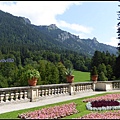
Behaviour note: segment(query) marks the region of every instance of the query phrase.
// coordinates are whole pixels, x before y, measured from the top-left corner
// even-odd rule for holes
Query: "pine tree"
[[[117,34],[118,32],[118,37],[119,41],[117,49],[118,49],[118,57],[116,59],[115,71],[115,75],[118,80],[120,77],[120,22],[118,22],[117,27],[118,27],[117,31],[118,29]],[[120,11],[118,11],[118,20],[120,20]],[[120,8],[120,5],[118,5],[119,6]]]

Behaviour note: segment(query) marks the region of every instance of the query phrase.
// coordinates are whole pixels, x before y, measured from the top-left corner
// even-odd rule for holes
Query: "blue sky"
[[[117,35],[117,23],[120,22],[116,19],[118,18],[117,11],[120,11],[120,7],[117,6],[120,4],[120,2],[116,1],[66,1],[1,1],[0,4],[0,10],[3,10],[4,12],[8,12],[16,16],[20,16],[28,18],[30,20],[32,24],[37,25],[45,25],[56,24],[56,26],[65,31],[67,31],[82,38],[86,39],[88,38],[93,39],[94,36],[96,38],[98,42],[114,46],[116,47],[119,41],[118,42]]]

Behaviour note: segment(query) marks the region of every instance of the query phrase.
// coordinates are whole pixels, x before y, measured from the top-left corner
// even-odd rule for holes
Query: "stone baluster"
[[[19,95],[18,91],[15,91],[15,100],[18,101],[19,101]]]
[[[63,87],[60,88],[60,93],[63,94]]]
[[[60,88],[58,86],[58,94],[62,94],[60,92]]]
[[[85,91],[85,84],[83,84],[83,91]]]
[[[9,97],[10,99],[10,94],[9,93],[5,93],[5,102],[10,102]]]
[[[55,92],[56,95],[58,95],[58,87],[56,87]]]
[[[23,100],[23,94],[24,94],[21,90],[19,94],[20,96],[20,100]]]
[[[56,95],[58,95],[58,87],[56,87],[55,92]]]
[[[0,94],[0,103],[4,103],[5,101],[4,102],[5,96],[5,94]]]
[[[81,91],[81,85],[79,85],[79,91]]]
[[[42,89],[42,97],[45,96],[45,91],[46,90]]]
[[[44,96],[46,96],[46,89],[44,87]]]
[[[87,85],[87,90],[90,90],[90,85]]]
[[[84,91],[84,85],[82,83],[82,91]]]
[[[65,94],[65,87],[63,87],[63,94]]]
[[[24,99],[27,100],[28,99],[28,95],[26,89],[24,92]]]
[[[80,85],[78,85],[78,93],[80,90]]]
[[[80,85],[80,91],[82,91],[82,85]]]
[[[48,96],[49,92],[48,94],[48,89],[45,89],[45,96]]]
[[[55,89],[51,88],[51,95],[53,95],[54,90]]]
[[[50,91],[48,92],[50,97],[52,93],[51,92],[51,88],[47,89]]]
[[[77,85],[77,92],[81,91],[80,90],[80,85]]]
[[[66,94],[66,87],[64,87],[64,94]]]
[[[48,96],[51,96],[51,88],[48,88]]]
[[[50,89],[52,90],[52,95],[54,95],[54,88]]]
[[[84,86],[87,86],[83,84],[83,88],[84,92],[86,87]]]
[[[89,86],[89,90],[92,90],[92,85],[90,84]]]
[[[15,100],[14,99],[15,94],[14,93],[13,94],[11,90],[10,97],[11,101],[10,99],[11,102]]]
[[[78,86],[76,84],[75,86],[75,90],[77,93],[78,89]]]
[[[68,93],[68,87],[66,85],[65,89],[66,87],[66,93]]]
[[[87,90],[90,90],[90,85],[87,85]]]
[[[80,89],[78,88],[81,86],[77,85],[76,88],[77,86],[77,91],[75,92],[79,92]]]
[[[76,85],[77,89],[76,92],[79,92],[80,90],[80,85]]]
[[[38,91],[38,96],[41,97],[42,97],[42,90],[40,88]]]
[[[52,88],[54,89],[54,96],[56,93],[56,88]]]
[[[120,82],[118,82],[118,88],[120,88]]]
[[[63,87],[60,88],[60,93],[63,94]]]

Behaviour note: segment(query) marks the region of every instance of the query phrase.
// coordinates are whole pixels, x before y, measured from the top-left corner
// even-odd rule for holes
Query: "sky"
[[[32,22],[30,23],[38,26],[41,25],[45,25],[56,24],[57,27],[72,34],[79,36],[80,39],[88,39],[88,38],[92,39],[95,37],[99,43],[103,43],[109,45],[111,45],[117,47],[119,40],[117,39],[118,35],[116,32],[117,32],[117,25],[119,21],[118,18],[117,11],[120,11],[120,7],[117,6],[120,5],[120,2],[116,1],[0,1],[0,10],[7,12],[15,16],[19,16],[27,18]]]

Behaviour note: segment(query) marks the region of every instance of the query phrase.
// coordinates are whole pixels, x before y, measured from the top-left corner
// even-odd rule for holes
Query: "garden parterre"
[[[90,102],[100,100],[120,100],[120,94],[108,94],[101,96],[92,98],[84,99],[83,102]]]
[[[76,118],[79,119],[120,119],[120,110],[110,110],[112,111],[98,112],[92,112],[88,114],[81,117]],[[97,97],[85,99],[84,98],[83,102],[87,102],[100,101],[105,101],[103,100],[108,101],[113,101],[120,100],[120,94],[109,94],[105,95]]]
[[[120,110],[116,111],[107,111],[103,113],[100,113],[96,112],[88,114],[82,117],[76,118],[79,119],[120,119]]]
[[[18,116],[19,118],[26,119],[51,119],[66,118],[64,117],[69,116],[73,114],[79,113],[79,112],[76,108],[77,104],[73,102],[71,103],[70,103],[62,105],[46,108],[44,108],[40,110],[38,110],[31,112],[20,114]],[[100,112],[100,111],[95,112],[91,111],[92,112],[88,114],[81,117],[74,118],[77,119],[120,119],[120,110],[111,110],[107,111]],[[120,94],[108,94],[101,96],[97,97],[89,98],[83,100],[83,102],[87,102],[86,103],[94,101],[109,100],[107,101],[114,100],[120,100]]]
[[[44,108],[40,110],[32,111],[34,112],[29,112],[18,115],[19,118],[26,119],[55,119],[64,117],[70,115],[77,113],[78,113],[77,109],[76,108],[76,104],[72,102],[72,103],[62,105],[46,108]]]

